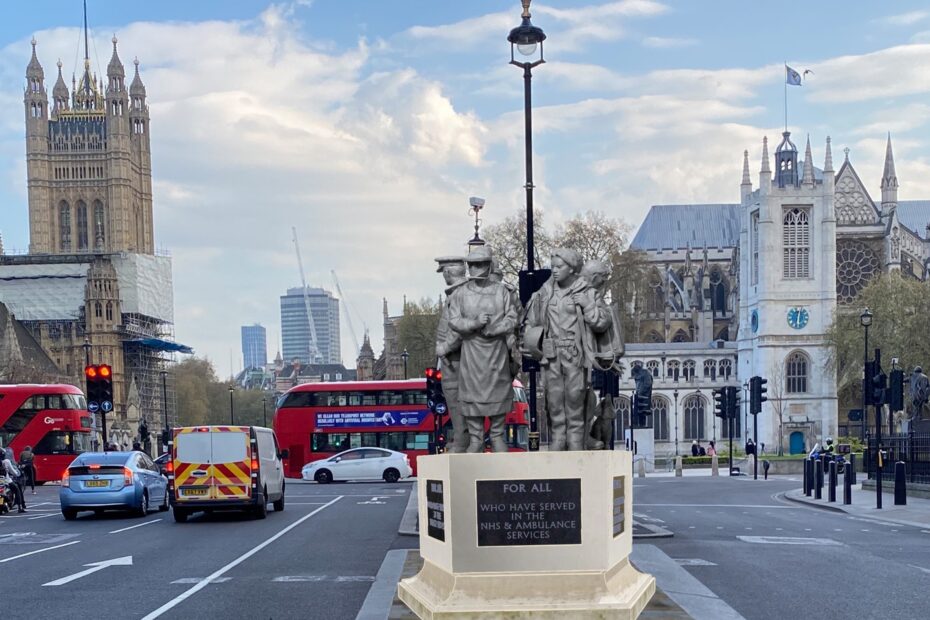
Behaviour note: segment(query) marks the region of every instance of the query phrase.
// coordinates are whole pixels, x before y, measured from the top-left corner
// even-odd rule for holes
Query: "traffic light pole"
[[[729,462],[728,466],[730,475],[733,476],[733,463],[734,459],[733,444],[733,428],[736,416],[730,416],[728,420],[729,448]],[[733,406],[731,413],[738,415],[738,410]]]
[[[874,399],[876,402],[873,402],[875,410],[876,432],[876,509],[882,509],[882,457],[881,453],[882,437],[882,406],[881,402],[877,402],[884,399]],[[881,373],[881,349],[876,347],[874,359],[874,371],[877,375]]]
[[[754,480],[758,480],[758,450],[759,452],[758,443],[758,414],[754,414],[754,427],[753,432],[754,450],[755,450],[753,462],[754,462],[753,472]]]

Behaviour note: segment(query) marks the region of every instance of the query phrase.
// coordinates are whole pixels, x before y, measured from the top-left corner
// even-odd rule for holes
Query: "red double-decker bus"
[[[19,385],[0,385],[0,439],[4,448],[11,448],[17,461],[25,446],[31,446],[35,455],[36,482],[60,480],[63,473],[78,454],[91,449],[91,419],[83,392],[75,386],[60,384],[23,384]]]
[[[299,478],[305,464],[351,448],[364,447],[380,447],[408,454],[415,474],[417,456],[428,454],[430,445],[435,441],[435,418],[427,406],[425,378],[401,381],[382,381],[313,383],[296,386],[284,394],[277,402],[273,425],[280,447],[290,452],[284,464],[287,477]],[[507,440],[512,450],[525,450],[528,434],[526,422],[526,399],[521,385],[515,381],[515,409],[507,414]],[[450,430],[449,416],[443,416],[442,427]]]

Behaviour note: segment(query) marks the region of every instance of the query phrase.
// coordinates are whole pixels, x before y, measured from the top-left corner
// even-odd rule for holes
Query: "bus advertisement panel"
[[[70,385],[57,384],[51,385],[25,384],[21,385],[0,385],[0,439],[4,448],[11,448],[17,462],[22,450],[27,446],[31,446],[35,455],[36,482],[59,481],[62,474],[77,455],[91,449],[91,419],[82,390]]]
[[[284,463],[287,477],[299,478],[303,465],[351,448],[366,447],[380,447],[407,454],[415,474],[417,456],[427,454],[435,439],[436,421],[427,406],[425,378],[399,381],[384,381],[313,383],[296,386],[280,397],[277,403],[273,426],[281,447],[290,453]],[[526,399],[521,385],[516,382],[514,410],[507,414],[507,440],[512,450],[525,450],[527,436],[526,417]],[[440,425],[446,438],[452,436],[449,416],[443,416]]]

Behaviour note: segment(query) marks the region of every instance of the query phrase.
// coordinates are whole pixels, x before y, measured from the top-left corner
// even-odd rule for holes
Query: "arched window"
[[[696,395],[691,395],[686,398],[683,404],[685,429],[683,437],[687,440],[702,440],[705,438],[704,419],[705,406],[703,397]]]
[[[719,361],[719,369],[718,373],[720,377],[724,379],[724,380],[729,379],[732,373],[732,365],[730,359],[723,359]]]
[[[694,360],[685,360],[682,366],[682,370],[685,380],[693,380],[695,375],[696,364]]]
[[[675,334],[673,338],[672,342],[678,343],[685,342],[690,342],[691,339],[685,330],[679,329]]]
[[[71,244],[71,213],[70,206],[66,201],[62,200],[59,205],[59,223],[61,250],[66,251],[70,250]]]
[[[810,278],[810,231],[809,216],[807,211],[799,208],[785,209],[783,223],[783,278],[788,279]]]
[[[630,415],[630,400],[625,397],[620,397],[615,400],[616,416],[614,422],[614,438],[623,438],[624,429],[628,426]]]
[[[710,296],[712,316],[722,316],[726,314],[727,292],[727,287],[726,282],[719,267],[715,267],[711,270],[710,277]]]
[[[106,318],[109,322],[113,320],[113,307],[112,302],[107,302],[106,307]]]
[[[669,404],[667,399],[661,396],[653,396],[651,405],[652,407],[654,434],[655,441],[669,441],[669,421],[668,416]]]
[[[105,219],[104,208],[102,202],[98,200],[94,200],[94,226],[95,248],[100,249],[105,246]]]
[[[810,361],[806,354],[800,351],[796,351],[788,355],[786,362],[786,391],[789,393],[808,393],[808,376],[810,365]]]
[[[665,292],[662,286],[662,279],[657,270],[653,269],[649,276],[648,284],[650,288],[647,298],[647,312],[655,314],[663,313],[665,308]]]
[[[101,303],[99,302],[95,302],[94,311],[95,317],[98,318],[102,318],[103,314],[103,308]]]
[[[705,360],[703,364],[703,376],[706,378],[716,379],[716,362],[713,360]]]
[[[655,343],[659,343],[664,342],[664,338],[658,331],[652,330],[647,334],[645,342]]]
[[[651,360],[646,363],[646,367],[647,371],[651,373],[654,378],[659,378],[659,361]]]
[[[670,360],[667,365],[667,377],[677,381],[680,376],[680,363],[676,360]]]
[[[88,247],[88,217],[86,204],[82,200],[78,200],[76,208],[77,238],[77,246],[79,250],[86,250]]]

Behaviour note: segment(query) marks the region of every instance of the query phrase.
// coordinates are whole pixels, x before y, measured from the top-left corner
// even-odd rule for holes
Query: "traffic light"
[[[727,392],[725,388],[721,388],[713,390],[713,395],[715,403],[715,416],[726,419],[728,410],[727,403]]]
[[[903,370],[892,370],[890,374],[889,401],[890,410],[893,412],[902,411],[904,407],[903,391],[904,375]]]
[[[726,392],[726,408],[727,418],[731,419],[735,419],[739,417],[740,400],[741,400],[739,387],[735,386],[728,386],[725,388]]]
[[[446,452],[446,439],[444,434],[440,433],[437,438],[436,447],[436,454],[442,454]]]
[[[648,426],[648,416],[652,415],[651,394],[651,389],[648,397],[642,396],[634,394],[633,399],[633,407],[631,424],[637,427],[643,428]]]
[[[762,408],[762,403],[768,400],[766,395],[767,389],[765,386],[767,384],[767,380],[758,376],[750,377],[750,413],[755,415],[761,412]]]
[[[871,386],[873,377],[875,373],[874,370],[874,361],[866,361],[864,369],[863,392],[866,405],[874,405],[872,398],[872,390]]]
[[[86,395],[88,403],[88,411],[95,414],[98,410],[106,413],[113,410],[113,401],[112,370],[110,366],[105,364],[101,365],[89,365],[85,367],[86,391]]]
[[[171,431],[168,429],[164,429],[161,434],[161,444],[168,447],[171,437]]]
[[[113,399],[112,370],[109,365],[104,364],[97,367],[100,386],[101,407],[105,412],[112,409]],[[110,404],[108,406],[104,405],[105,402]]]
[[[425,370],[426,381],[427,403],[428,407],[434,415],[441,416],[447,414],[447,404],[443,392],[441,383],[442,375],[441,370],[431,367]],[[437,424],[437,428],[441,428],[441,424]]]
[[[881,371],[881,367],[877,363],[873,363],[871,379],[869,387],[870,389],[870,404],[877,406],[883,405],[885,400],[885,393],[887,386],[887,375]]]

